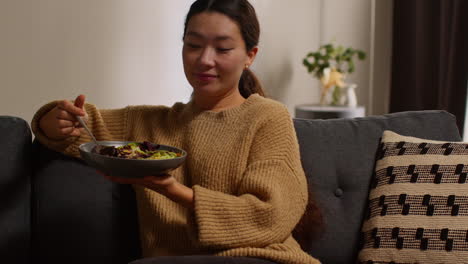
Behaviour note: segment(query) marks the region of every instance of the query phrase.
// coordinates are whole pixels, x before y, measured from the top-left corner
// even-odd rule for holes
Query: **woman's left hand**
[[[142,178],[128,178],[118,177],[107,175],[100,171],[96,171],[102,175],[109,180],[121,184],[134,184],[142,186],[153,190],[159,192],[164,192],[168,190],[177,183],[178,183],[176,179],[172,176],[168,174],[164,175],[156,176],[146,176]]]
[[[168,174],[159,176],[148,176],[141,178],[128,178],[118,177],[107,175],[101,171],[97,171],[97,173],[102,175],[111,181],[121,184],[133,184],[142,186],[157,192],[164,195],[168,198],[175,202],[179,203],[188,208],[193,209],[194,205],[193,195],[193,189],[186,186],[180,183],[172,176]]]

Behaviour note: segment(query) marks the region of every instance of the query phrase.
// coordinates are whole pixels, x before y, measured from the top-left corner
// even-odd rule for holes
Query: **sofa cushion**
[[[325,224],[320,238],[312,240],[309,244],[301,244],[305,250],[324,263],[331,264],[346,263],[355,263],[360,245],[360,231],[366,205],[371,177],[373,173],[374,163],[379,144],[379,140],[384,130],[392,130],[402,134],[418,137],[424,137],[438,140],[459,141],[460,137],[454,116],[444,111],[414,111],[352,119],[308,120],[298,119],[294,120],[300,146],[302,163],[316,200],[322,211]]]
[[[366,218],[362,229],[364,241],[359,257],[360,263],[433,263],[468,263],[468,143],[439,141],[433,141],[412,137],[406,137],[390,131],[385,131],[382,138],[370,192]]]
[[[59,263],[62,259],[68,264],[96,263],[109,264],[127,263],[140,257],[139,247],[138,226],[134,193],[131,186],[112,183],[100,175],[96,171],[79,160],[48,149],[35,140],[33,152],[36,159],[33,180],[33,214],[32,220],[33,242],[33,258],[36,263]]]
[[[3,263],[29,263],[30,251],[30,188],[31,166],[31,134],[27,122],[22,119],[15,117],[0,116],[0,224],[0,257]]]

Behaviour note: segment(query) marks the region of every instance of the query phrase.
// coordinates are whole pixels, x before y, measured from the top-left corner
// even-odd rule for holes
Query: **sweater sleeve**
[[[307,201],[307,182],[300,161],[299,148],[292,121],[287,110],[283,109],[271,117],[255,134],[250,153],[248,165],[240,183],[238,193],[233,195],[211,190],[197,185],[193,187],[195,204],[194,217],[197,239],[204,246],[221,249],[241,247],[263,247],[270,244],[282,242],[288,238],[304,212]]]
[[[120,109],[104,110],[100,110],[91,104],[85,104],[84,108],[88,116],[87,125],[98,141],[121,140],[125,140],[129,107]],[[83,130],[79,137],[69,137],[63,140],[56,140],[48,138],[39,127],[39,120],[47,113],[56,106],[58,102],[54,101],[47,104],[40,108],[35,114],[31,123],[31,128],[37,139],[42,144],[52,149],[70,156],[80,157],[78,147],[82,144],[92,140],[90,136]]]

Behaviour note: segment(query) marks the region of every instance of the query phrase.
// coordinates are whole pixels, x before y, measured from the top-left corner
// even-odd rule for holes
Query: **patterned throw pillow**
[[[460,142],[442,142],[402,136],[390,131],[384,131],[376,163],[375,171],[369,196],[367,215],[362,227],[362,248],[358,257],[358,263],[372,264],[457,263],[468,263],[468,143]]]

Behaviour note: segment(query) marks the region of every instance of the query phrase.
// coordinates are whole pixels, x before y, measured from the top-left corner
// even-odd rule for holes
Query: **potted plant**
[[[350,47],[346,48],[340,45],[335,45],[332,43],[326,44],[319,47],[317,51],[308,53],[307,55],[303,60],[303,64],[309,72],[321,81],[322,87],[320,103],[323,105],[327,104],[336,105],[340,105],[341,97],[341,88],[345,87],[344,79],[346,75],[355,72],[355,59],[364,60],[366,57],[366,53],[361,50],[354,49]],[[327,102],[327,94],[331,91],[331,102]]]

